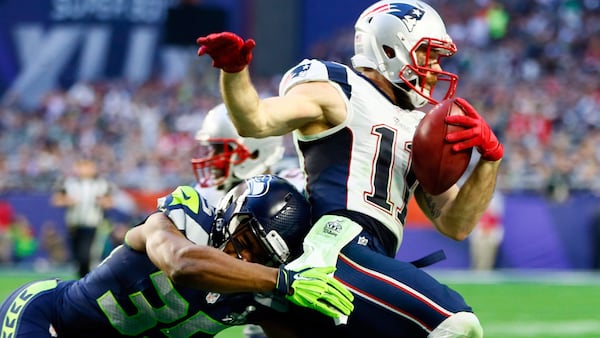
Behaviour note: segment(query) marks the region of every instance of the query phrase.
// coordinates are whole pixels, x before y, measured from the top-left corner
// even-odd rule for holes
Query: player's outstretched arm
[[[164,214],[160,212],[151,215],[143,224],[128,231],[125,242],[134,249],[146,253],[153,263],[170,277],[175,283],[191,287],[219,292],[269,292],[273,290],[277,281],[278,270],[258,264],[247,262],[231,257],[222,251],[209,246],[197,245],[188,240],[172,223],[170,219]]]
[[[349,314],[353,308],[352,302],[353,296],[342,284],[331,276],[335,267],[307,269],[297,272],[283,268],[274,268],[248,262],[232,257],[220,250],[208,246],[196,245],[185,238],[175,227],[169,218],[162,213],[156,213],[147,218],[145,223],[130,230],[126,237],[127,244],[134,249],[146,253],[155,265],[163,271],[177,284],[218,292],[255,292],[280,294],[296,305],[310,308],[334,318]]]
[[[298,86],[283,97],[278,96],[261,99],[251,79],[247,65],[252,61],[252,50],[256,43],[251,39],[245,40],[233,33],[223,32],[197,38],[198,56],[209,55],[213,60],[213,66],[221,69],[220,76],[220,84],[222,97],[239,134],[244,137],[262,137],[285,134],[300,128],[308,123],[322,118],[324,113],[322,106],[332,105],[323,101],[339,95],[331,85],[325,82],[310,82]]]
[[[196,41],[199,46],[198,56],[208,55],[213,59],[212,66],[221,69],[220,82],[223,100],[240,135],[246,137],[258,137],[263,135],[267,121],[266,112],[260,112],[260,98],[250,78],[248,67],[252,59],[252,51],[256,44],[252,39],[243,40],[240,36],[230,32],[221,32],[199,37]]]
[[[465,99],[457,98],[455,102],[463,108],[465,115],[454,115],[446,117],[446,123],[462,126],[466,129],[446,135],[446,141],[454,144],[453,149],[457,151],[475,147],[481,156],[479,161],[470,175],[460,189],[456,185],[441,195],[433,196],[419,190],[415,194],[416,200],[425,213],[432,221],[440,232],[449,237],[458,240],[464,240],[472,231],[487,208],[493,195],[500,163],[504,153],[503,145],[499,141],[487,123]]]

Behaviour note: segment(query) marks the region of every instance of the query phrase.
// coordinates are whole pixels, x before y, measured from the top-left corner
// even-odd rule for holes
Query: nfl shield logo
[[[209,292],[206,297],[206,302],[209,304],[213,304],[219,299],[220,295],[219,293]]]

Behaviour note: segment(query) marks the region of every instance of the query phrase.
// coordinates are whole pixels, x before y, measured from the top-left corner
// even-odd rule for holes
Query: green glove
[[[351,313],[354,308],[352,302],[354,298],[353,294],[349,292],[343,284],[330,276],[336,268],[332,266],[328,267],[308,268],[298,271],[287,270],[283,264],[279,269],[279,274],[275,291],[276,294],[283,295],[292,303],[302,307],[306,307],[320,312],[323,314],[336,319],[347,316]]]

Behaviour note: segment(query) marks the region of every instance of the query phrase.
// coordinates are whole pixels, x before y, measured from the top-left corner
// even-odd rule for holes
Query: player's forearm
[[[493,195],[496,183],[496,178],[501,160],[492,162],[490,161],[480,160],[469,177],[464,183],[452,204],[441,214],[441,231],[448,236],[457,240],[463,240],[469,235],[476,225],[487,208]]]
[[[196,288],[218,292],[268,292],[274,290],[277,280],[278,270],[257,264],[248,263],[228,255],[222,251],[212,247],[194,244],[184,237],[164,214],[159,212],[150,216],[143,225],[132,229],[127,233],[126,240],[129,246],[136,250],[144,250],[152,262],[172,280],[176,283]]]
[[[211,247],[189,246],[179,251],[174,258],[175,264],[169,277],[177,283],[191,287],[218,292],[270,292],[274,290],[277,280],[278,270],[258,264],[245,262],[230,256],[221,251]]]
[[[232,120],[239,134],[244,137],[255,137],[262,136],[262,117],[259,110],[260,99],[256,90],[251,81],[248,69],[247,68],[238,73],[229,73],[221,71],[220,83],[221,87],[221,93],[225,104],[230,114]]]

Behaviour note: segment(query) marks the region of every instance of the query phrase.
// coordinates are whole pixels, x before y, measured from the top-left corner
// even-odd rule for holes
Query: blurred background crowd
[[[444,68],[460,75],[458,95],[468,98],[484,115],[506,146],[506,155],[499,183],[503,190],[525,190],[556,194],[574,189],[600,194],[600,128],[600,0],[481,1],[453,1],[431,0],[431,4],[439,10],[459,50],[457,55],[449,59]],[[143,83],[129,83],[121,79],[109,79],[97,82],[78,82],[68,88],[56,88],[46,94],[37,108],[25,110],[6,99],[0,109],[0,190],[48,190],[57,177],[69,171],[75,158],[83,154],[97,160],[101,173],[120,186],[147,189],[160,189],[193,180],[189,159],[193,151],[193,137],[207,111],[219,102],[217,74],[206,62],[193,58],[185,77],[167,83],[159,75]],[[353,52],[353,28],[349,25],[310,47],[310,57],[348,62]],[[276,93],[279,79],[275,76],[260,80],[264,94]],[[291,145],[288,155],[293,156]]]
[[[600,196],[600,0],[501,0],[429,0],[445,20],[448,31],[458,47],[458,53],[443,64],[444,69],[460,75],[458,95],[467,98],[488,121],[505,146],[506,151],[499,179],[499,190],[506,192],[534,192],[558,202],[565,201],[573,191]],[[217,71],[210,67],[209,61],[195,57],[195,48],[185,50],[189,55],[182,76],[167,79],[159,72],[143,82],[133,82],[120,78],[77,82],[66,87],[58,87],[46,92],[36,107],[23,107],[15,97],[6,94],[0,108],[0,191],[50,191],[58,178],[71,173],[75,161],[82,156],[95,159],[100,174],[119,188],[159,191],[182,184],[192,184],[194,178],[189,159],[194,153],[194,135],[207,111],[220,102]],[[353,52],[353,29],[352,24],[342,27],[308,46],[308,56],[347,63]],[[281,74],[264,76],[256,75],[259,90],[266,95],[276,94]],[[289,138],[286,155],[293,159],[294,151]]]

